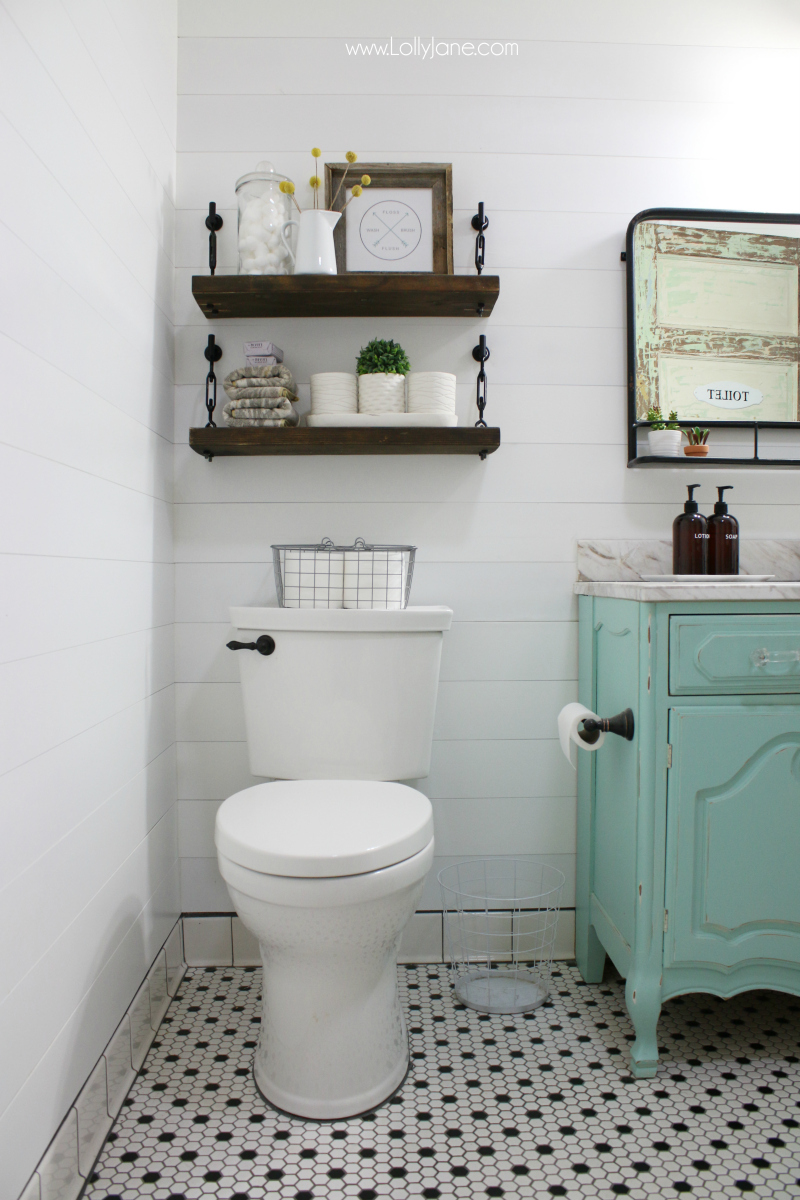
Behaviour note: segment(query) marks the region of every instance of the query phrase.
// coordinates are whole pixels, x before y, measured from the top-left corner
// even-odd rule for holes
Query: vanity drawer
[[[672,695],[774,694],[800,692],[800,615],[747,615],[737,616],[674,616],[670,618],[669,657],[669,690]]]

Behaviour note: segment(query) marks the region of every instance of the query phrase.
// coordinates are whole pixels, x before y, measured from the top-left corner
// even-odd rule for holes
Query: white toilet
[[[408,1067],[407,1035],[396,991],[396,954],[403,929],[414,912],[433,859],[433,819],[427,796],[394,780],[415,780],[428,775],[443,632],[451,626],[451,609],[430,607],[399,610],[232,608],[231,615],[237,634],[251,772],[280,780],[255,786],[231,796],[219,809],[215,831],[219,865],[239,917],[259,941],[264,969],[262,1022],[253,1068],[257,1086],[268,1101],[286,1112],[312,1119],[339,1119],[367,1111],[388,1098],[402,1082]]]

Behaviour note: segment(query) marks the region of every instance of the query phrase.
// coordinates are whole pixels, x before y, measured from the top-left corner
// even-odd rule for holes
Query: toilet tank
[[[263,634],[271,635],[276,647],[268,656],[252,650],[237,650],[243,694],[250,767],[253,775],[285,779],[336,779],[403,780],[423,778],[429,773],[443,631],[450,627],[453,611],[445,607],[411,607],[401,610],[298,609],[233,607],[230,611],[238,642],[254,642]]]

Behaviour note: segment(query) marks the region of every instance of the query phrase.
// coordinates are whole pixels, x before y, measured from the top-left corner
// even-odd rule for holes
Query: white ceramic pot
[[[358,377],[358,411],[364,413],[396,413],[405,411],[405,376],[393,373],[375,373],[373,374],[363,374]]]
[[[682,435],[681,430],[672,430],[668,429],[660,430],[648,429],[648,444],[651,455],[662,457],[681,457]]]
[[[301,212],[299,221],[286,221],[281,228],[281,240],[292,262],[294,274],[337,274],[337,269],[333,236],[333,230],[342,214],[338,212],[311,209]],[[298,228],[296,253],[293,253],[285,237],[286,231],[291,225]]]
[[[413,372],[408,375],[408,412],[425,413],[441,412],[454,413],[456,405],[456,376],[452,373],[429,371],[431,372]]]
[[[316,414],[325,414],[358,413],[357,389],[357,379],[355,375],[341,372],[327,372],[310,375],[311,413]]]

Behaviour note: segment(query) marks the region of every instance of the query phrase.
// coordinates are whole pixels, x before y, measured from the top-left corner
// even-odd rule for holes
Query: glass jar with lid
[[[258,163],[255,171],[240,178],[236,184],[238,211],[238,273],[243,274],[272,274],[285,275],[290,273],[290,259],[280,237],[282,225],[291,218],[289,195],[280,192],[279,185],[288,178],[276,173],[271,162],[263,161]]]

